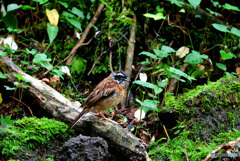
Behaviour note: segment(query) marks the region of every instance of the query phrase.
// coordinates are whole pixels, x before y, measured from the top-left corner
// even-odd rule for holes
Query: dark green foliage
[[[7,156],[15,154],[15,152],[19,151],[23,149],[23,146],[28,149],[32,148],[36,148],[36,146],[43,145],[49,142],[50,140],[55,139],[59,137],[62,137],[61,133],[63,134],[66,130],[67,129],[67,125],[61,122],[54,119],[42,118],[41,119],[33,117],[32,118],[24,117],[23,119],[19,120],[17,120],[14,124],[9,126],[5,128],[0,128],[0,149],[2,150],[2,154],[7,155]]]

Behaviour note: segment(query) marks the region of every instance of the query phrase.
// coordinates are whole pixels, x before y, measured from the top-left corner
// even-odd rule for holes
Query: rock
[[[99,137],[94,137],[84,136],[80,134],[79,136],[72,138],[65,142],[58,152],[59,154],[58,158],[62,160],[73,161],[87,161],[85,160],[92,161],[97,161],[106,160],[108,153],[108,146],[107,142],[103,139]]]

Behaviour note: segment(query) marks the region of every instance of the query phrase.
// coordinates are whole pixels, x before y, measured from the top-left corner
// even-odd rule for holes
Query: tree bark
[[[134,55],[135,44],[136,38],[135,39],[136,35],[137,20],[135,15],[133,15],[133,23],[130,31],[129,42],[127,49],[127,56],[125,64],[125,71],[129,78],[131,78],[132,71],[132,67]],[[127,93],[127,90],[129,86],[129,82],[126,82],[125,89],[125,93]],[[126,102],[125,100],[124,103]]]

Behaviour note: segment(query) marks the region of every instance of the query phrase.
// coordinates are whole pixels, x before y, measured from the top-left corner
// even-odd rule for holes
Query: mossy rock
[[[206,85],[201,86],[197,86],[197,88],[188,92],[178,96],[177,98],[171,97],[166,100],[166,104],[163,108],[163,110],[167,110],[178,114],[179,121],[186,121],[188,129],[192,131],[194,138],[199,138],[210,141],[212,135],[216,135],[222,132],[226,132],[234,128],[240,130],[240,79],[231,80],[227,79],[221,79],[216,82],[210,82]]]
[[[210,82],[206,85],[200,86],[186,93],[180,95],[176,98],[171,96],[166,99],[166,104],[160,113],[160,118],[164,125],[168,122],[178,122],[177,126],[172,129],[176,135],[169,137],[172,139],[161,138],[150,146],[149,156],[155,160],[186,160],[186,153],[188,156],[189,160],[203,160],[206,156],[220,145],[237,139],[240,135],[240,114],[239,110],[240,104],[240,79],[231,80],[227,79],[222,79],[215,82]],[[220,153],[226,152],[221,149]],[[222,158],[218,159],[222,161]],[[169,125],[165,127],[169,127]]]
[[[24,149],[36,149],[36,148],[48,143],[52,140],[58,139],[62,139],[66,137],[64,133],[66,130],[68,126],[62,122],[58,121],[54,119],[42,118],[40,119],[35,117],[27,118],[29,117],[25,117],[22,119],[17,121],[11,125],[7,126],[3,128],[0,128],[0,147],[1,153],[7,156],[14,156],[15,153],[23,150]]]

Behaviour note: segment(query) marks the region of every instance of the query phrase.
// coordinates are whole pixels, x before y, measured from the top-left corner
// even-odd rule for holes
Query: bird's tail
[[[72,122],[67,130],[68,130],[74,127],[75,125],[85,113],[89,111],[91,108],[87,108],[85,107],[77,117],[73,122]]]

